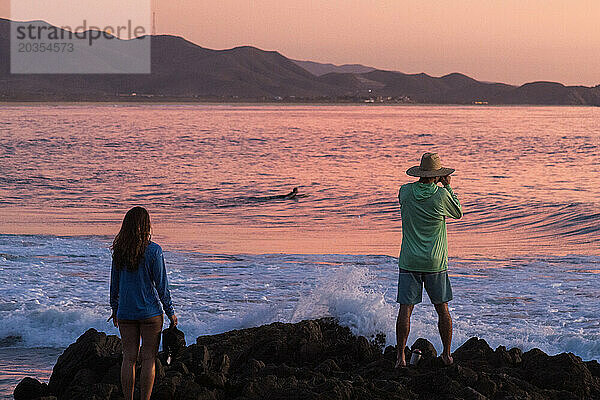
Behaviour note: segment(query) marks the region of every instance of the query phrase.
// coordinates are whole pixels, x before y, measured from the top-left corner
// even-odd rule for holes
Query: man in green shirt
[[[458,219],[462,217],[462,210],[458,199],[450,187],[451,175],[455,169],[442,167],[438,153],[425,153],[421,159],[421,164],[407,170],[407,175],[419,177],[419,181],[401,186],[398,196],[401,210],[402,228],[402,243],[399,259],[398,302],[400,306],[396,327],[397,335],[397,360],[396,367],[406,366],[404,350],[410,330],[410,319],[414,306],[422,301],[422,290],[424,286],[438,314],[438,327],[443,345],[442,360],[447,366],[453,363],[450,351],[452,336],[452,321],[448,308],[448,303],[452,298],[452,291],[447,272],[447,248],[446,217]],[[439,187],[436,183],[441,183],[443,187]]]

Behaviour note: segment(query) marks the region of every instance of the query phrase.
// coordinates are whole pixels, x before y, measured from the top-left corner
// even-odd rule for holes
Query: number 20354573
[[[51,43],[41,42],[36,42],[32,43],[18,43],[18,52],[23,53],[66,53],[70,53],[74,51],[74,44],[66,42],[55,42]]]

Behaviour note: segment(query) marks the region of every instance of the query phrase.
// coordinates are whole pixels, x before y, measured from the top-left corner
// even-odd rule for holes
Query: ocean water
[[[172,293],[181,327],[190,343],[197,336],[279,321],[293,321],[331,315],[356,333],[369,337],[382,331],[393,345],[396,304],[397,256],[401,239],[401,222],[396,198],[399,185],[411,181],[403,172],[418,161],[423,151],[438,150],[444,163],[457,169],[452,184],[466,212],[461,221],[448,221],[451,278],[456,298],[450,303],[454,321],[454,349],[471,336],[483,337],[493,346],[539,348],[550,353],[570,351],[586,359],[600,359],[600,317],[597,311],[600,298],[600,156],[600,109],[583,107],[321,106],[137,105],[45,105],[0,107],[0,318],[0,395],[9,397],[15,384],[27,374],[46,381],[58,354],[89,327],[116,334],[108,319],[109,246],[125,211],[133,205],[146,205],[153,219],[153,239],[164,248]],[[409,342],[424,336],[441,349],[433,308],[424,294],[423,304],[415,308]],[[281,201],[270,196],[287,193],[295,186],[306,197]]]

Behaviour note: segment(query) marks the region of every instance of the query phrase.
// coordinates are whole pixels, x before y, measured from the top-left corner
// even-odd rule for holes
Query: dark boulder
[[[333,355],[339,359],[343,359],[342,363],[355,364],[362,361],[370,360],[374,354],[380,354],[375,345],[370,343],[367,339],[354,336],[348,328],[340,327],[331,317],[316,321],[310,320],[293,324],[275,323],[259,327],[233,331],[211,336],[202,336],[197,339],[197,346],[205,346],[212,356],[218,359],[223,354],[227,354],[230,360],[231,370],[236,370],[243,367],[248,359],[252,358],[267,363],[297,365],[308,364],[315,366]],[[196,361],[202,359],[201,354],[196,354],[191,357]],[[193,349],[193,353],[201,353],[198,349]]]
[[[511,363],[514,365],[518,365],[522,362],[522,358],[523,354],[522,350],[518,348],[511,348],[508,352],[510,356]],[[505,346],[500,346],[503,347]]]
[[[474,337],[469,339],[462,345],[453,353],[453,359],[463,361],[472,360],[487,360],[493,356],[494,352],[485,340]]]
[[[518,366],[522,361],[522,352],[519,348],[514,348],[507,350],[505,346],[500,346],[494,351],[493,355],[489,355],[487,359],[491,365],[498,368],[503,367]]]
[[[538,349],[533,349],[523,354],[522,369],[522,376],[535,385],[541,388],[556,390],[564,390],[573,393],[582,398],[591,398],[592,393],[596,393],[600,392],[600,382],[594,378],[589,370],[580,358],[570,353],[564,353],[554,356],[550,356]]]
[[[587,368],[593,376],[600,379],[600,363],[595,360],[591,360],[593,361],[588,361],[584,362]]]
[[[42,383],[35,379],[28,377],[22,379],[15,388],[13,394],[15,400],[30,400],[45,396],[49,394],[48,390],[48,386],[44,383]]]
[[[82,385],[87,386],[93,381],[101,380],[104,375],[116,364],[120,364],[121,360],[121,341],[116,335],[107,335],[94,329],[90,329],[78,338],[76,342],[68,347],[59,358],[54,368],[48,385],[50,393],[57,395],[59,398],[72,383],[76,386]],[[81,382],[74,381],[77,376],[84,380]],[[88,370],[84,373],[78,374],[83,370]]]

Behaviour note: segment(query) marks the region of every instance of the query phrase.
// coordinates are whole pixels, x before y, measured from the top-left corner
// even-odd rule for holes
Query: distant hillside
[[[244,46],[226,50],[213,50],[200,47],[180,37],[165,35],[153,36],[151,42],[151,74],[141,75],[124,74],[116,75],[95,74],[83,75],[58,74],[38,75],[10,75],[9,44],[10,21],[0,19],[0,98],[11,99],[87,99],[99,96],[110,97],[127,94],[149,95],[171,97],[237,97],[249,99],[282,96],[315,97],[338,94],[344,89],[329,85],[277,52],[264,51],[253,47]]]
[[[592,88],[581,86],[566,86],[562,84],[553,82],[531,82],[523,85],[513,90],[498,97],[496,101],[503,104],[535,104],[558,105],[572,104],[577,105],[591,105],[600,106],[600,85]]]
[[[468,104],[478,101],[494,102],[495,99],[514,90],[515,86],[497,83],[483,83],[458,73],[451,74],[441,77],[432,77],[424,73],[416,74],[408,74],[392,71],[375,70],[364,74],[346,74],[346,86],[350,86],[352,81],[356,83],[356,89],[364,93],[370,90],[373,95],[386,97],[405,96],[418,103],[447,103]],[[328,74],[321,78],[326,82],[333,85],[340,82],[340,74]]]
[[[354,73],[359,74],[373,71],[375,68],[370,67],[358,64],[352,64],[336,65],[329,63],[321,63],[310,61],[291,60],[296,64],[305,69],[314,75],[321,76],[330,73]]]
[[[400,72],[379,70],[359,65],[338,66],[327,64],[291,60],[276,52],[245,46],[224,50],[205,49],[178,36],[161,35],[152,37],[151,75],[98,74],[80,75],[43,75],[10,75],[9,49],[10,21],[0,19],[0,100],[63,100],[82,101],[103,100],[168,99],[191,100],[206,99],[220,101],[289,101],[402,102],[456,104],[471,104],[475,102],[494,104],[600,105],[600,87],[568,86],[550,82],[534,82],[518,87],[500,83],[481,82],[456,72],[439,78],[425,74],[405,74]]]

